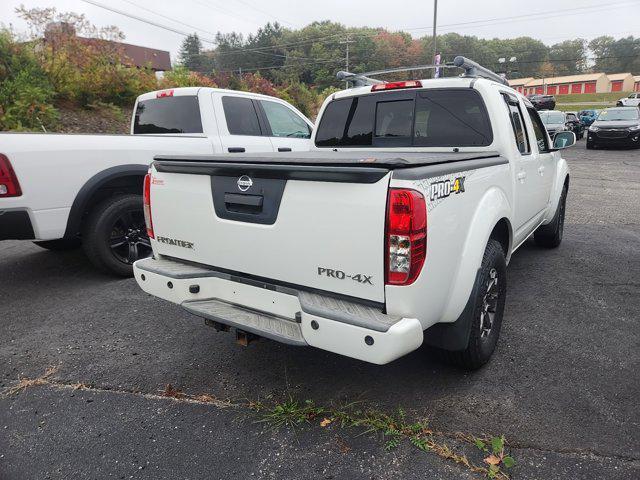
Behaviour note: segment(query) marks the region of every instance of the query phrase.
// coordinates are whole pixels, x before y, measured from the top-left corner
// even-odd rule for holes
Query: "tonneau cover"
[[[209,155],[160,155],[153,157],[157,161],[179,161],[198,162],[268,164],[296,165],[335,166],[352,166],[381,167],[389,169],[407,168],[445,163],[492,158],[501,156],[497,151],[484,151],[471,152],[406,152],[362,151],[346,152],[320,151],[298,152],[263,153],[240,154],[236,153]]]

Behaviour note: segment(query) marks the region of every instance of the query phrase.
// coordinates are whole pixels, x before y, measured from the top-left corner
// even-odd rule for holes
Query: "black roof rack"
[[[345,71],[341,71],[337,72],[337,79],[341,81],[346,81],[353,84],[354,87],[386,83],[385,81],[369,77],[375,75],[411,71],[426,70],[440,68],[457,68],[465,70],[461,77],[484,78],[509,86],[508,81],[503,77],[471,60],[461,56],[456,56],[452,62],[439,65],[427,65],[397,68],[368,72],[357,74]]]

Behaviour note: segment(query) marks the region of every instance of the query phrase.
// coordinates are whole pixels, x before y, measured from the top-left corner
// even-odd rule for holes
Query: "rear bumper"
[[[4,211],[0,210],[0,240],[17,240],[34,239],[35,237],[33,227],[30,219],[29,214],[26,210],[8,210]]]
[[[356,302],[271,284],[238,275],[226,273],[165,258],[159,259],[148,258],[134,263],[134,275],[139,285],[145,292],[180,305],[192,314],[284,343],[303,346],[307,345],[376,364],[385,364],[414,350],[423,343],[423,331],[420,322],[414,318],[403,318],[386,315],[374,307]]]

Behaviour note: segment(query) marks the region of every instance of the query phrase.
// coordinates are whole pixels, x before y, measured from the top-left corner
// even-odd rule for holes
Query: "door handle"
[[[292,148],[288,147],[278,147],[278,152],[291,152],[292,150]]]
[[[522,183],[524,183],[524,181],[527,175],[525,171],[522,171],[517,173],[517,179]]]
[[[246,195],[240,194],[226,193],[224,198],[225,204],[232,205],[242,205],[254,207],[262,207],[263,203],[263,196],[255,195]]]
[[[545,168],[544,166],[540,166],[538,169],[538,173],[542,176],[544,173]]]
[[[229,153],[244,153],[245,151],[245,147],[229,147],[228,150]]]
[[[245,195],[241,194],[225,193],[224,199],[226,211],[229,212],[245,214],[261,214],[263,207],[263,196],[255,195]]]

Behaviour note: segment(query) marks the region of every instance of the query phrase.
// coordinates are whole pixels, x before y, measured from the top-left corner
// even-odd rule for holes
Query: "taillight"
[[[174,94],[174,90],[172,89],[169,90],[159,91],[156,93],[156,98],[172,97]]]
[[[386,261],[385,270],[386,284],[393,285],[408,285],[414,282],[420,273],[426,257],[426,241],[427,215],[425,198],[419,191],[407,189],[390,189],[388,197],[386,235]]]
[[[151,174],[147,173],[144,179],[143,194],[143,209],[145,222],[146,226],[147,234],[149,238],[154,238],[153,223],[152,224],[151,207],[150,189],[151,181]]]
[[[9,160],[4,154],[0,154],[0,198],[7,197],[14,197],[21,196],[22,192],[17,178]]]
[[[422,82],[418,80],[414,80],[410,81],[406,81],[390,82],[372,85],[371,92],[386,90],[400,89],[411,88],[418,88],[422,87]]]

